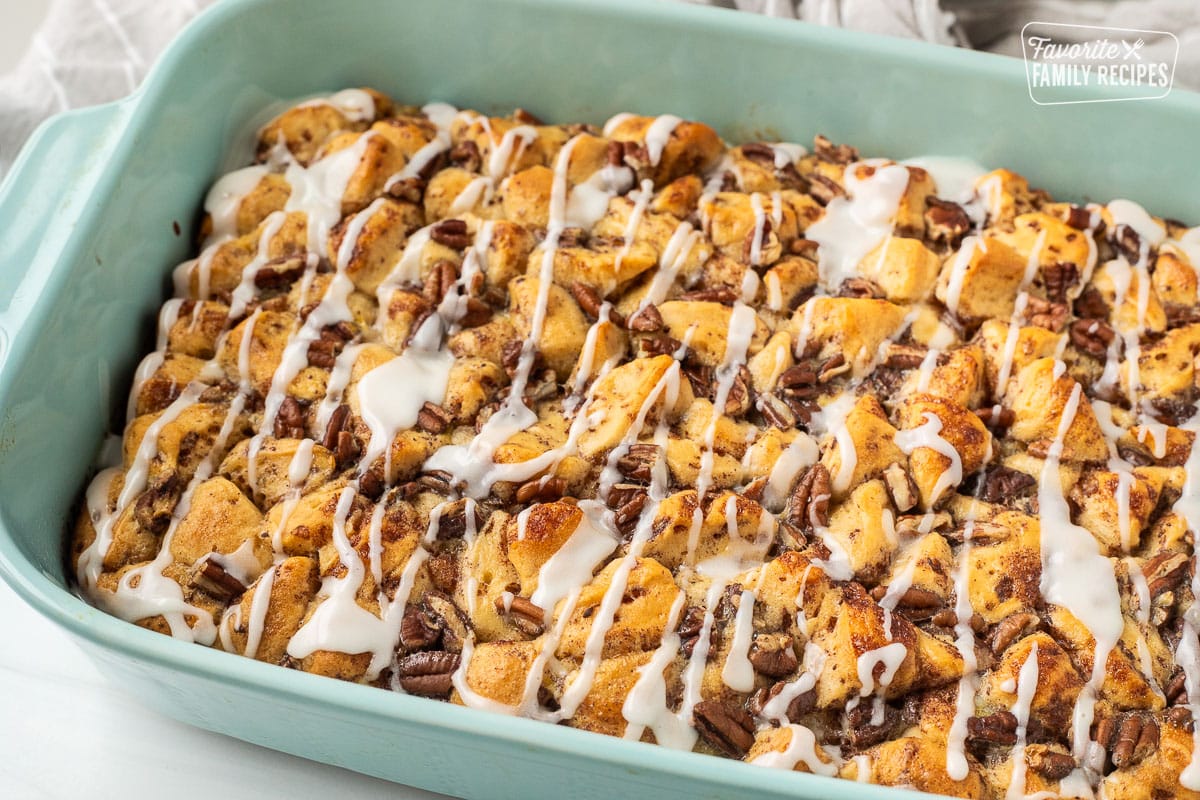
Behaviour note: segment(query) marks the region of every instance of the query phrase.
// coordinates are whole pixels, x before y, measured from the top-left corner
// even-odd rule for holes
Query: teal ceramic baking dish
[[[136,95],[120,103],[66,114],[48,122],[27,145],[0,192],[0,575],[40,612],[72,634],[110,678],[161,712],[213,731],[412,785],[467,797],[611,796],[835,798],[919,796],[912,793],[778,771],[514,719],[289,671],[152,634],[88,607],[69,591],[63,565],[63,531],[105,431],[122,412],[131,371],[151,341],[155,312],[167,291],[169,268],[187,255],[199,200],[232,146],[248,144],[248,123],[270,102],[353,85],[373,85],[408,103],[437,99],[493,112],[521,105],[550,120],[603,120],[616,111],[670,112],[714,123],[729,140],[758,135],[805,141],[818,131],[897,158],[929,153],[966,156],[1019,170],[1041,186],[1074,199],[1126,196],[1161,214],[1198,221],[1200,96],[1179,92],[1153,102],[1042,107],[1031,103],[1019,61],[683,5],[629,0],[443,0],[435,4],[378,0],[228,0],[208,11],[177,40]]]

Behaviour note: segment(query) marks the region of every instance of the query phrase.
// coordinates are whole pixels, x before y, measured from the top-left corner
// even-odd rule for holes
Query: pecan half
[[[1001,655],[1012,643],[1036,630],[1040,624],[1039,618],[1035,614],[1024,612],[1010,615],[996,626],[990,642],[991,649],[997,656]]]
[[[660,313],[655,304],[649,303],[626,319],[628,330],[645,333],[651,333],[659,331],[663,328],[664,322]]]
[[[754,742],[754,721],[746,711],[730,704],[714,700],[698,702],[693,710],[695,726],[700,735],[708,744],[732,757],[740,758],[746,754]]]
[[[1069,309],[1065,303],[1054,302],[1031,296],[1027,300],[1025,315],[1028,322],[1032,325],[1045,328],[1054,332],[1061,332],[1065,325],[1069,314]]]
[[[1031,748],[1026,751],[1028,765],[1033,771],[1048,780],[1054,781],[1061,780],[1074,771],[1077,765],[1073,757],[1069,754],[1049,750],[1044,747],[1039,747],[1035,749]]]
[[[767,423],[782,430],[789,430],[795,427],[797,422],[796,415],[784,400],[773,393],[768,393],[759,396],[757,404],[758,409]]]
[[[782,678],[792,674],[799,667],[799,661],[794,651],[792,638],[784,634],[759,634],[754,637],[748,658],[756,672],[771,678]]]
[[[451,164],[455,166],[470,172],[479,172],[482,165],[482,157],[478,147],[473,141],[467,140],[454,145],[449,152],[448,158]]]
[[[400,686],[406,692],[423,696],[437,697],[446,695],[452,687],[452,678],[460,663],[460,654],[443,651],[421,651],[403,657],[397,662],[396,672]]]
[[[1177,588],[1188,574],[1190,565],[1190,559],[1185,553],[1165,552],[1157,555],[1144,564],[1143,571],[1148,583],[1150,596],[1153,598],[1167,591]]]
[[[406,649],[411,651],[420,650],[435,644],[442,638],[442,627],[433,619],[417,606],[411,606],[406,609],[402,618],[400,632],[400,643]]]
[[[1107,319],[1111,313],[1111,309],[1101,292],[1093,286],[1088,285],[1074,302],[1074,309],[1076,316],[1083,318]]]
[[[1087,318],[1075,320],[1070,326],[1069,335],[1071,343],[1081,351],[1095,358],[1102,360],[1107,358],[1108,350],[1116,335],[1114,329],[1104,320]]]
[[[927,237],[933,242],[947,244],[952,247],[956,247],[963,237],[971,228],[971,220],[961,205],[934,197],[927,197],[924,218]]]
[[[516,499],[518,503],[528,503],[536,501],[543,502],[549,502],[563,497],[567,489],[567,483],[565,479],[555,476],[533,479],[521,485],[516,492]]]
[[[304,416],[304,409],[300,402],[293,396],[287,395],[281,403],[275,419],[273,433],[276,438],[304,438],[305,433]]]
[[[828,524],[829,503],[831,496],[831,479],[827,467],[818,463],[807,469],[794,488],[789,503],[787,521],[804,531],[810,531],[817,527],[823,527]]]
[[[689,606],[685,610],[677,629],[678,634],[681,640],[681,652],[687,658],[691,658],[692,653],[699,636],[702,631],[706,614],[705,609],[699,606]]]
[[[418,412],[417,421],[417,427],[424,431],[435,435],[445,432],[452,420],[448,412],[440,406],[427,401]]]
[[[629,446],[628,450],[617,462],[617,467],[623,476],[631,480],[646,482],[651,480],[653,467],[662,454],[662,448],[657,445],[645,443],[636,443]]]
[[[859,160],[859,151],[852,146],[843,144],[834,145],[825,135],[818,134],[814,138],[814,153],[822,160],[843,165],[848,165]]]
[[[998,503],[1021,496],[1037,485],[1037,481],[1030,475],[1008,467],[997,465],[986,472],[979,498],[988,503]]]
[[[834,199],[845,195],[844,189],[832,179],[818,173],[811,173],[809,177],[810,184],[809,193],[820,205],[825,206]]]
[[[1018,724],[1016,717],[1010,711],[1002,710],[983,716],[973,716],[968,719],[968,741],[980,743],[997,744],[1010,746],[1016,743],[1016,731]]]
[[[228,601],[243,594],[247,587],[239,580],[230,574],[219,564],[209,558],[205,558],[196,576],[196,583],[209,594],[220,601]]]
[[[543,609],[535,604],[527,598],[520,596],[514,596],[506,602],[505,597],[501,596],[496,598],[495,605],[497,612],[508,618],[513,625],[527,635],[537,637],[544,631],[545,619],[545,613]]]
[[[765,709],[769,702],[773,700],[789,685],[785,682],[779,681],[769,687],[764,687],[753,694],[747,704],[747,711],[756,716],[763,716]],[[812,711],[816,705],[816,689],[813,688],[799,694],[790,701],[785,712],[787,718],[794,721],[800,719],[803,715]]]
[[[643,490],[634,494],[627,500],[617,507],[614,513],[614,523],[619,533],[623,536],[631,536],[648,501],[648,494]]]
[[[1079,283],[1080,275],[1078,266],[1072,262],[1056,262],[1043,268],[1043,278],[1048,299],[1054,303],[1065,304],[1069,290]]]
[[[1159,723],[1152,715],[1139,712],[1129,712],[1099,719],[1093,729],[1093,739],[1110,753],[1113,766],[1119,769],[1139,763],[1158,749],[1160,734]]]

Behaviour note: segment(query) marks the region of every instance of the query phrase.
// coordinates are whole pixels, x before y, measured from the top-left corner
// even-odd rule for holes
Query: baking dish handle
[[[23,147],[0,187],[0,279],[0,328],[16,325],[40,293],[48,269],[38,266],[52,264],[67,242],[100,171],[115,143],[132,104],[124,101],[66,112],[44,121]]]

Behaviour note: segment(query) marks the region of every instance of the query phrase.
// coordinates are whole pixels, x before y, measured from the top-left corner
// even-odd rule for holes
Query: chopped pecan
[[[811,363],[805,362],[791,367],[781,373],[778,379],[778,386],[793,396],[804,398],[815,396],[817,392],[818,375]]]
[[[693,710],[695,726],[700,735],[708,744],[732,757],[739,758],[746,754],[754,742],[754,721],[746,711],[730,704],[715,700],[708,700],[697,703]]]
[[[763,166],[769,167],[773,170],[775,167],[775,150],[768,144],[757,142],[750,142],[740,146],[741,154],[747,159]]]
[[[426,279],[423,290],[423,296],[433,305],[439,304],[449,291],[451,291],[458,278],[458,271],[456,266],[452,261],[445,259],[440,259],[434,265]]]
[[[520,596],[513,596],[509,599],[501,596],[496,598],[495,605],[497,612],[508,617],[511,623],[525,634],[532,636],[539,636],[544,631],[545,617],[545,611],[527,598]]]
[[[462,537],[466,532],[469,520],[468,515],[468,508],[472,509],[474,519],[473,526],[477,529],[483,520],[477,505],[465,499],[455,501],[444,508],[438,521],[437,538],[442,540]]]
[[[747,232],[743,245],[742,254],[742,261],[748,264],[752,263],[756,240],[756,233],[761,259],[762,249],[768,244],[770,234],[772,230],[772,221],[768,218],[764,218],[762,222],[761,226],[756,225]]]
[[[649,303],[627,318],[627,326],[629,330],[644,333],[651,333],[659,331],[663,328],[664,322],[658,309],[655,304]]]
[[[1011,644],[1035,631],[1040,626],[1040,620],[1034,613],[1020,612],[1011,615],[997,625],[991,637],[990,646],[993,652],[998,656],[1003,654]]]
[[[350,431],[342,430],[337,435],[337,441],[334,450],[335,459],[338,466],[343,467],[356,459],[361,452],[358,441]]]
[[[196,577],[196,583],[209,594],[223,603],[243,594],[247,587],[238,579],[229,573],[219,564],[209,558],[205,558],[202,562]]]
[[[882,289],[873,281],[863,278],[854,277],[844,280],[838,288],[836,296],[863,299],[878,299],[884,297]]]
[[[734,289],[727,287],[717,287],[687,292],[681,295],[678,299],[686,301],[716,302],[721,304],[730,305],[736,302],[740,296]]]
[[[439,405],[426,401],[418,412],[417,421],[417,427],[423,431],[432,434],[440,434],[446,431],[452,421],[450,414]]]
[[[651,479],[653,467],[662,454],[662,449],[657,445],[646,443],[636,443],[629,446],[625,454],[618,459],[617,466],[622,475],[629,479],[648,483]]]
[[[614,513],[614,524],[623,537],[631,535],[648,500],[647,492],[643,491],[633,495],[616,509]]]
[[[464,303],[462,313],[456,321],[463,328],[475,328],[487,323],[491,318],[493,313],[492,309],[488,304],[476,297],[468,297]]]
[[[979,498],[986,502],[993,503],[1003,502],[1008,499],[1019,497],[1037,485],[1037,481],[1030,475],[1008,467],[997,465],[986,472]]]
[[[779,681],[769,687],[764,687],[753,694],[747,704],[747,711],[756,716],[763,716],[767,705],[773,700],[789,685],[785,682]],[[816,689],[812,688],[797,695],[789,703],[784,715],[791,721],[799,720],[803,715],[812,711],[816,704]]]
[[[809,177],[810,185],[808,193],[821,205],[825,206],[834,199],[845,195],[844,189],[832,179],[818,173],[811,173]]]
[[[1103,360],[1107,358],[1108,350],[1116,335],[1114,330],[1105,320],[1086,318],[1074,321],[1069,328],[1070,341],[1080,350],[1095,358]]]
[[[768,677],[780,678],[790,675],[798,668],[799,661],[794,651],[792,638],[784,634],[758,634],[754,638],[749,655],[749,660],[757,672]]]
[[[400,643],[406,649],[412,651],[419,650],[435,645],[442,637],[442,628],[438,621],[433,619],[417,606],[409,606],[405,611],[401,621],[400,636]]]
[[[1011,409],[996,405],[978,409],[975,413],[984,424],[989,428],[1001,430],[1006,429],[1012,425],[1015,420],[1015,413]]]
[[[1143,244],[1140,236],[1132,226],[1125,224],[1118,224],[1110,235],[1110,240],[1116,249],[1131,263],[1137,263],[1141,258],[1141,251]]]
[[[1085,230],[1091,227],[1092,213],[1087,209],[1077,205],[1070,205],[1066,212],[1064,221],[1070,226],[1078,230]]]
[[[430,621],[442,629],[442,645],[444,649],[456,653],[461,651],[463,644],[470,635],[469,621],[464,613],[446,596],[438,592],[428,592],[423,600],[423,609]]]
[[[420,177],[411,177],[391,182],[387,188],[387,193],[394,198],[416,204],[421,203],[428,182]]]
[[[1111,313],[1111,309],[1101,292],[1093,286],[1087,286],[1075,301],[1074,308],[1076,316],[1083,318],[1107,319]]]
[[[883,364],[886,367],[897,369],[915,369],[922,365],[928,353],[928,349],[921,346],[892,343],[888,347]]]
[[[971,228],[971,220],[961,205],[934,197],[927,197],[924,218],[927,237],[933,242],[947,244],[952,247],[956,247],[963,237]]]
[[[814,152],[820,159],[837,164],[848,165],[859,160],[859,151],[852,146],[843,144],[834,145],[825,135],[818,134],[814,138]]]
[[[827,468],[819,463],[808,468],[798,481],[790,497],[787,521],[804,531],[809,531],[828,524],[829,503],[831,498],[831,478]]]
[[[293,396],[287,395],[282,402],[276,415],[273,433],[276,438],[304,438],[305,434],[304,415],[304,409],[300,402]]]
[[[958,619],[957,612],[952,609],[945,609],[934,614],[930,621],[934,625],[946,628],[954,628],[958,623]]]
[[[516,499],[518,503],[545,502],[556,500],[564,496],[567,489],[567,483],[565,479],[555,476],[550,476],[531,480],[521,485],[516,492]]]
[[[1016,717],[1010,711],[1002,710],[983,716],[973,716],[968,719],[968,741],[980,743],[996,744],[1010,746],[1016,743],[1016,731],[1018,724]]]
[[[328,339],[317,339],[310,343],[307,350],[307,360],[309,365],[325,369],[330,369],[335,365],[337,348],[335,343]]]
[[[741,364],[730,383],[725,400],[724,415],[731,417],[741,417],[749,410],[754,399],[752,385],[752,379],[748,368]]]
[[[885,469],[884,474],[885,482],[890,496],[897,510],[902,513],[909,511],[916,505],[919,498],[918,489],[912,478],[899,462],[895,462]]]
[[[582,310],[592,319],[598,319],[603,300],[599,292],[594,287],[575,280],[570,287],[570,292]]]
[[[452,678],[460,663],[460,654],[443,651],[420,651],[403,657],[397,661],[396,672],[400,686],[406,692],[423,696],[438,697],[446,695],[452,687]]]
[[[1069,313],[1069,309],[1065,303],[1047,301],[1037,297],[1029,296],[1025,310],[1025,316],[1028,322],[1032,325],[1045,328],[1054,332],[1061,332],[1066,323]]]
[[[682,348],[682,343],[678,340],[664,334],[653,334],[639,337],[637,357],[651,357],[659,355],[672,355]]]
[[[1078,266],[1072,262],[1056,262],[1047,266],[1043,270],[1043,278],[1048,299],[1054,303],[1065,304],[1069,290],[1079,282],[1080,274]]]
[[[814,258],[818,249],[819,245],[816,241],[803,238],[798,238],[793,240],[789,243],[788,250],[791,254],[810,258]]]
[[[1047,780],[1056,781],[1061,780],[1073,772],[1077,765],[1074,759],[1070,754],[1057,752],[1041,747],[1041,748],[1026,750],[1028,765],[1033,771]]]
[[[1163,552],[1150,559],[1144,566],[1143,570],[1148,584],[1150,596],[1153,598],[1167,591],[1177,588],[1188,574],[1192,562],[1186,553],[1172,552]]]
[[[454,145],[451,149],[448,156],[450,163],[455,166],[470,172],[479,172],[482,165],[482,157],[478,147],[473,141],[467,140]]]
[[[681,640],[681,651],[685,658],[690,658],[703,627],[706,614],[705,609],[699,606],[689,606],[685,610],[677,629],[678,634]]]
[[[797,417],[785,401],[773,393],[767,393],[759,396],[757,406],[764,419],[771,425],[782,430],[789,430],[795,427],[797,422]]]
[[[261,289],[279,289],[290,284],[302,275],[305,271],[307,263],[304,258],[296,256],[288,256],[270,260],[260,269],[255,273],[253,278],[255,287]]]
[[[1119,769],[1139,763],[1158,749],[1160,734],[1159,723],[1152,715],[1140,712],[1129,712],[1099,719],[1093,729],[1094,740],[1110,753],[1113,766]]]

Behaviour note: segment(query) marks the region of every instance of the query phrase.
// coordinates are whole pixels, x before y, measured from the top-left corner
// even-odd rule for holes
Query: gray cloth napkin
[[[163,48],[185,23],[214,0],[53,0],[48,16],[16,68],[0,78],[0,176],[6,173],[23,143],[42,120],[60,111],[115,100],[136,88]],[[679,0],[896,36],[978,48],[1020,56],[1019,29],[1031,20],[1173,31],[1180,44],[1175,87],[1200,89],[1200,4],[1192,0],[886,0]],[[1146,41],[1151,53],[1172,45],[1164,39]]]

